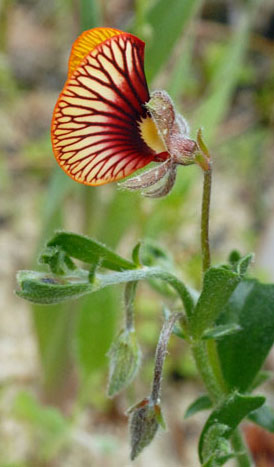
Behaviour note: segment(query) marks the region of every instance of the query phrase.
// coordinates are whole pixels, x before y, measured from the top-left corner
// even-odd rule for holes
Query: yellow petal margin
[[[111,37],[119,35],[123,33],[123,32],[117,29],[109,28],[96,28],[83,32],[73,44],[69,60],[68,71],[68,78],[69,78],[85,57],[88,54],[98,45]]]

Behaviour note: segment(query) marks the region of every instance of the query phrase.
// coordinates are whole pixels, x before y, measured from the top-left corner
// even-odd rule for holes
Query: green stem
[[[223,379],[216,349],[216,347],[211,345],[200,339],[193,341],[192,350],[196,363],[198,369],[201,375],[210,397],[213,403],[216,404],[223,396],[225,390]],[[201,217],[201,238],[202,264],[203,274],[210,266],[210,254],[209,231],[209,222],[210,206],[211,190],[212,170],[210,160],[209,162],[209,169],[204,171],[204,178]]]
[[[224,394],[222,388],[217,379],[213,369],[210,363],[205,341],[200,340],[192,344],[192,351],[196,364],[198,370],[202,378],[209,395],[211,399],[213,404],[216,405],[218,401],[222,398]]]
[[[202,201],[201,224],[201,244],[203,267],[202,267],[204,274],[210,266],[210,254],[209,231],[209,222],[210,204],[211,192],[212,172],[211,165],[208,171],[204,171],[204,175],[203,194]]]
[[[237,427],[234,432],[231,438],[231,443],[233,448],[236,453],[238,453],[237,460],[238,467],[252,467],[254,464],[252,460],[252,459],[248,453],[247,448],[241,434],[239,429]]]
[[[124,296],[125,308],[125,325],[127,330],[129,331],[134,330],[134,300],[136,292],[136,288],[138,283],[137,282],[127,282],[125,286]]]
[[[218,404],[227,393],[226,385],[223,376],[215,341],[211,340],[205,341],[198,339],[192,343],[192,350],[198,370],[203,380],[213,404]],[[209,219],[212,176],[211,164],[208,170],[204,171],[204,177],[201,220],[201,239],[202,261],[202,269],[204,274],[210,266],[211,261],[210,256],[209,229]],[[240,431],[237,428],[232,435],[231,442],[233,449],[237,455],[237,461],[238,467],[251,467],[253,464],[241,435]]]
[[[221,389],[222,393],[225,394],[227,393],[227,389],[225,381],[223,377],[223,375],[220,363],[219,357],[216,346],[216,342],[214,339],[210,339],[206,341],[206,348],[209,364],[212,369],[213,374],[215,379],[218,383],[218,385]]]
[[[114,272],[110,274],[97,274],[97,282],[101,288],[120,283],[152,279],[160,279],[167,282],[178,294],[183,304],[186,315],[190,318],[193,312],[194,304],[194,300],[190,292],[183,282],[182,282],[174,275],[158,267],[143,267],[143,268],[128,270],[121,272]]]

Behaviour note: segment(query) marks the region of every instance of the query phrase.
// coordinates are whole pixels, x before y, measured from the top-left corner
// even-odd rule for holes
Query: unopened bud
[[[131,460],[134,460],[141,452],[144,448],[150,444],[154,437],[159,427],[159,425],[165,428],[165,424],[161,413],[161,409],[159,405],[154,403],[151,399],[147,398],[143,400],[129,411],[131,413],[130,426],[131,448]]]
[[[108,393],[108,397],[113,397],[119,392],[127,387],[133,380],[139,368],[141,359],[141,351],[136,338],[135,330],[130,330],[124,329],[120,333],[114,341],[109,351],[110,363]]]
[[[47,264],[53,273],[59,275],[63,275],[67,274],[76,269],[76,266],[68,255],[60,247],[56,246],[46,247],[40,256],[39,261],[40,264]]]

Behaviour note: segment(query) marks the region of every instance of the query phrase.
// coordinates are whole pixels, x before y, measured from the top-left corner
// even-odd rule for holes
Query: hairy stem
[[[137,282],[138,281],[134,282],[130,282],[126,283],[125,288],[124,296],[125,306],[125,325],[127,330],[130,331],[134,329],[134,306],[133,304],[136,292]]]
[[[224,394],[224,386],[221,371],[218,365],[218,357],[216,347],[209,347],[205,341],[200,339],[195,341],[192,346],[192,350],[198,370],[201,375],[210,397],[213,403],[216,404]],[[210,266],[210,253],[209,230],[209,220],[210,208],[211,188],[212,172],[210,159],[208,162],[209,169],[204,171],[204,178],[201,215],[201,240],[202,262],[202,270],[204,274]]]
[[[198,370],[203,380],[213,404],[217,405],[220,401],[227,393],[227,388],[223,376],[215,341],[210,339],[207,343],[200,339],[192,343],[192,350]],[[202,261],[202,270],[204,274],[210,266],[211,262],[210,253],[209,230],[210,198],[211,200],[212,167],[210,163],[209,169],[204,171],[204,178],[202,204],[201,219],[201,239]],[[253,464],[240,432],[237,428],[233,434],[231,440],[231,444],[237,456],[237,463],[238,467],[251,467]]]
[[[155,359],[154,375],[152,387],[151,397],[151,401],[155,404],[157,404],[160,395],[161,383],[162,374],[165,357],[167,353],[167,345],[175,323],[179,319],[183,317],[182,313],[172,313],[169,317],[164,323],[161,331],[158,343],[156,350]]]
[[[210,266],[211,259],[210,258],[210,254],[209,231],[209,221],[210,207],[211,191],[212,173],[211,164],[209,170],[204,171],[204,175],[203,194],[202,200],[201,223],[201,240],[202,260],[202,264],[203,274]]]
[[[231,438],[231,443],[233,448],[236,453],[238,453],[237,459],[237,463],[238,467],[250,467],[254,466],[254,464],[248,452],[248,450],[243,439],[239,429],[237,427],[234,432]]]
[[[206,341],[206,348],[208,359],[209,364],[212,369],[213,374],[215,379],[218,383],[218,385],[221,389],[223,394],[227,393],[227,389],[225,381],[223,377],[222,369],[221,369],[219,357],[216,346],[216,342],[214,339],[210,339]]]
[[[202,378],[209,395],[211,399],[213,404],[216,405],[219,400],[223,397],[223,391],[221,386],[216,378],[213,368],[211,367],[207,350],[205,341],[200,340],[196,342],[192,345],[192,351],[196,364],[198,370]]]

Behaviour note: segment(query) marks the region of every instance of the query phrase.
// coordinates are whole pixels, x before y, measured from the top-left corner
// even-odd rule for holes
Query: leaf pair
[[[274,341],[274,284],[263,284],[253,279],[243,279],[244,274],[251,259],[251,254],[234,262],[230,268],[222,266],[210,268],[205,275],[203,289],[193,313],[190,324],[192,336],[197,339],[217,339],[217,350],[222,372],[228,391],[236,389],[243,393],[250,389]]]
[[[237,427],[246,416],[257,409],[258,414],[263,408],[260,409],[266,400],[263,396],[257,396],[243,395],[237,392],[233,392],[217,405],[210,415],[205,424],[200,437],[199,446],[199,456],[203,467],[217,467],[226,463],[231,458],[236,456],[231,450],[229,440]],[[185,415],[185,419],[199,411],[211,408],[212,404],[208,396],[204,395],[197,399],[188,409]]]

